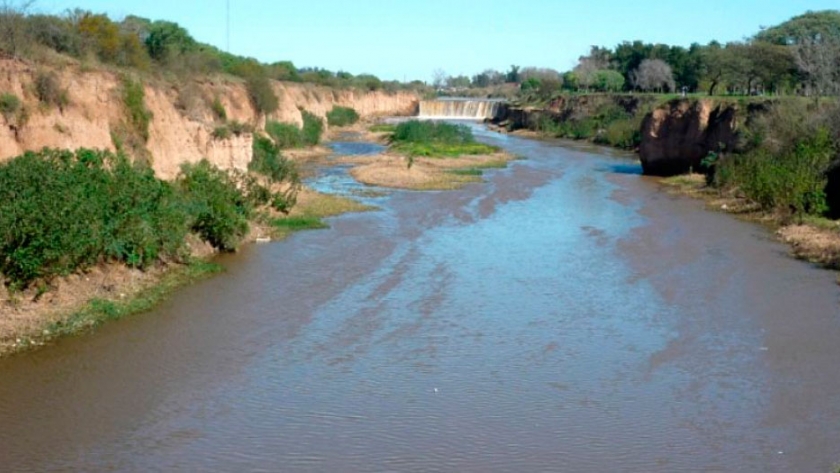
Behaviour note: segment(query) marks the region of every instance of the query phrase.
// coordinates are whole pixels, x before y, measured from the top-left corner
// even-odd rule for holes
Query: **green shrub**
[[[358,114],[353,108],[337,106],[334,106],[331,111],[326,114],[328,126],[342,127],[352,125],[358,122],[359,118],[360,118]]]
[[[189,228],[214,247],[222,251],[233,251],[248,231],[248,221],[253,209],[248,200],[239,190],[235,181],[225,172],[213,167],[208,161],[204,160],[196,164],[184,164],[177,180],[177,185],[183,194],[189,214]]]
[[[171,184],[155,178],[152,169],[130,163],[127,158],[103,151],[80,150],[75,152],[46,149],[38,153],[27,153],[0,166],[0,271],[12,289],[24,288],[36,280],[46,280],[82,269],[104,260],[120,261],[132,266],[144,267],[159,259],[178,257],[187,229],[187,216]]]
[[[152,117],[152,113],[146,108],[144,87],[142,81],[136,81],[128,77],[124,77],[122,96],[126,112],[126,116],[127,122],[132,131],[141,139],[143,143],[147,142],[149,137],[149,128]]]
[[[231,133],[232,133],[236,136],[240,136],[244,134],[253,133],[254,129],[251,124],[239,122],[234,120],[228,123],[227,125]]]
[[[246,87],[252,104],[255,110],[259,113],[268,115],[276,111],[279,106],[279,101],[272,88],[269,79],[262,73],[252,73],[246,77]]]
[[[595,139],[595,142],[621,148],[630,149],[635,149],[641,142],[641,127],[637,119],[622,119],[609,123],[606,127],[603,132],[598,134]]]
[[[262,136],[255,136],[253,144],[253,157],[249,167],[250,171],[263,175],[268,179],[266,190],[277,184],[282,184],[282,190],[275,192],[269,191],[266,197],[262,190],[254,187],[248,193],[253,196],[258,204],[270,203],[273,209],[286,213],[295,205],[297,194],[300,188],[300,181],[299,174],[295,165],[280,153],[280,148],[271,140]]]
[[[34,89],[37,97],[41,103],[50,106],[54,106],[62,109],[69,104],[69,98],[66,90],[61,89],[57,75],[53,72],[46,72],[42,71],[37,73],[34,79]]]
[[[432,142],[454,144],[471,143],[475,141],[471,129],[465,125],[456,125],[444,122],[421,121],[417,120],[411,120],[398,124],[391,139],[396,142],[427,143]]]
[[[16,95],[8,93],[0,94],[0,112],[7,122],[11,122],[13,118],[21,108],[21,101]]]
[[[296,148],[301,146],[303,142],[301,130],[296,126],[292,124],[273,121],[268,121],[265,126],[265,130],[274,141],[275,144],[281,149]]]
[[[322,119],[309,112],[304,110],[302,111],[303,125],[301,132],[301,138],[304,145],[313,146],[319,144],[322,136],[324,125]]]
[[[393,133],[396,129],[396,125],[390,124],[377,124],[370,127],[369,131],[377,133],[379,132],[386,133]]]
[[[227,115],[226,110],[219,97],[217,95],[211,104],[211,110],[215,116],[217,120],[224,122],[227,120]]]
[[[462,155],[470,155],[489,154],[495,152],[497,148],[476,142],[470,128],[464,125],[456,125],[444,122],[438,122],[411,120],[397,125],[392,136],[392,147],[397,151],[407,154],[410,158],[419,156],[430,157],[456,157]],[[414,162],[410,160],[409,167]]]
[[[228,139],[232,136],[232,132],[229,126],[223,125],[215,128],[212,133],[213,138],[219,140],[224,140]]]
[[[837,152],[827,131],[821,130],[812,135],[803,137],[787,148],[778,152],[763,148],[757,149],[743,155],[734,155],[719,161],[715,167],[715,184],[721,187],[736,187],[748,198],[766,210],[801,216],[808,214],[823,214],[827,209],[825,191],[826,179],[825,172],[831,160]]]

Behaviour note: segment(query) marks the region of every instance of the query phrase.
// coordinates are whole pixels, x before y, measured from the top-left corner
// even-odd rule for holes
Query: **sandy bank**
[[[415,190],[453,190],[470,183],[482,182],[481,174],[483,169],[502,168],[515,158],[507,153],[497,153],[490,155],[464,156],[456,158],[415,158],[413,164],[409,167],[407,157],[391,154],[384,154],[370,157],[337,159],[336,162],[356,164],[349,172],[357,181],[369,185],[392,188]]]

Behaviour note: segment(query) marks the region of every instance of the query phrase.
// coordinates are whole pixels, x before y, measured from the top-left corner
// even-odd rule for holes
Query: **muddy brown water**
[[[374,198],[384,210],[335,218],[329,230],[296,234],[285,242],[245,248],[240,254],[220,258],[228,273],[182,290],[157,309],[39,351],[0,361],[0,471],[802,471],[827,472],[840,457],[840,293],[832,274],[791,259],[764,229],[702,208],[701,203],[661,193],[629,156],[598,148],[480,133],[482,138],[529,158],[487,175],[489,183],[447,193],[394,192]]]

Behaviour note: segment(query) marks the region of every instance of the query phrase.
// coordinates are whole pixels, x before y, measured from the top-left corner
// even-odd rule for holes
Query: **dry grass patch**
[[[413,163],[409,168],[407,157],[392,155],[383,155],[350,161],[360,164],[349,172],[357,180],[365,184],[383,187],[416,190],[451,190],[460,188],[471,183],[482,182],[481,173],[466,171],[505,167],[514,158],[510,155],[501,153],[490,155],[466,156],[456,158],[414,158]]]

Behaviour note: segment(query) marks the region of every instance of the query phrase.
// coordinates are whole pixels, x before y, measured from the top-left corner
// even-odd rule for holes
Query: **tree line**
[[[624,91],[705,93],[709,95],[795,95],[820,96],[840,94],[840,11],[829,10],[802,14],[774,27],[765,28],[750,38],[725,44],[715,41],[703,45],[696,43],[688,47],[648,43],[640,40],[624,42],[612,48],[592,46],[588,54],[581,56],[573,69],[565,72],[544,68],[512,66],[505,72],[489,69],[470,77],[462,76],[447,76],[442,70],[435,71],[433,85],[438,89],[484,88],[509,83],[518,84],[521,91],[539,96],[548,96],[560,90],[575,91],[617,92]]]
[[[94,60],[105,64],[134,69],[144,72],[160,72],[186,76],[216,73],[225,73],[245,78],[261,77],[283,81],[306,82],[335,87],[353,87],[368,90],[396,90],[423,86],[423,82],[404,84],[398,81],[384,81],[371,74],[354,75],[345,71],[331,71],[320,68],[298,68],[290,61],[263,63],[253,58],[232,54],[216,47],[196,40],[185,28],[174,22],[149,19],[130,15],[118,22],[107,15],[80,9],[71,10],[59,15],[31,14],[34,0],[0,0],[0,56],[30,59],[37,61],[45,59],[44,51],[52,51],[84,61]]]

